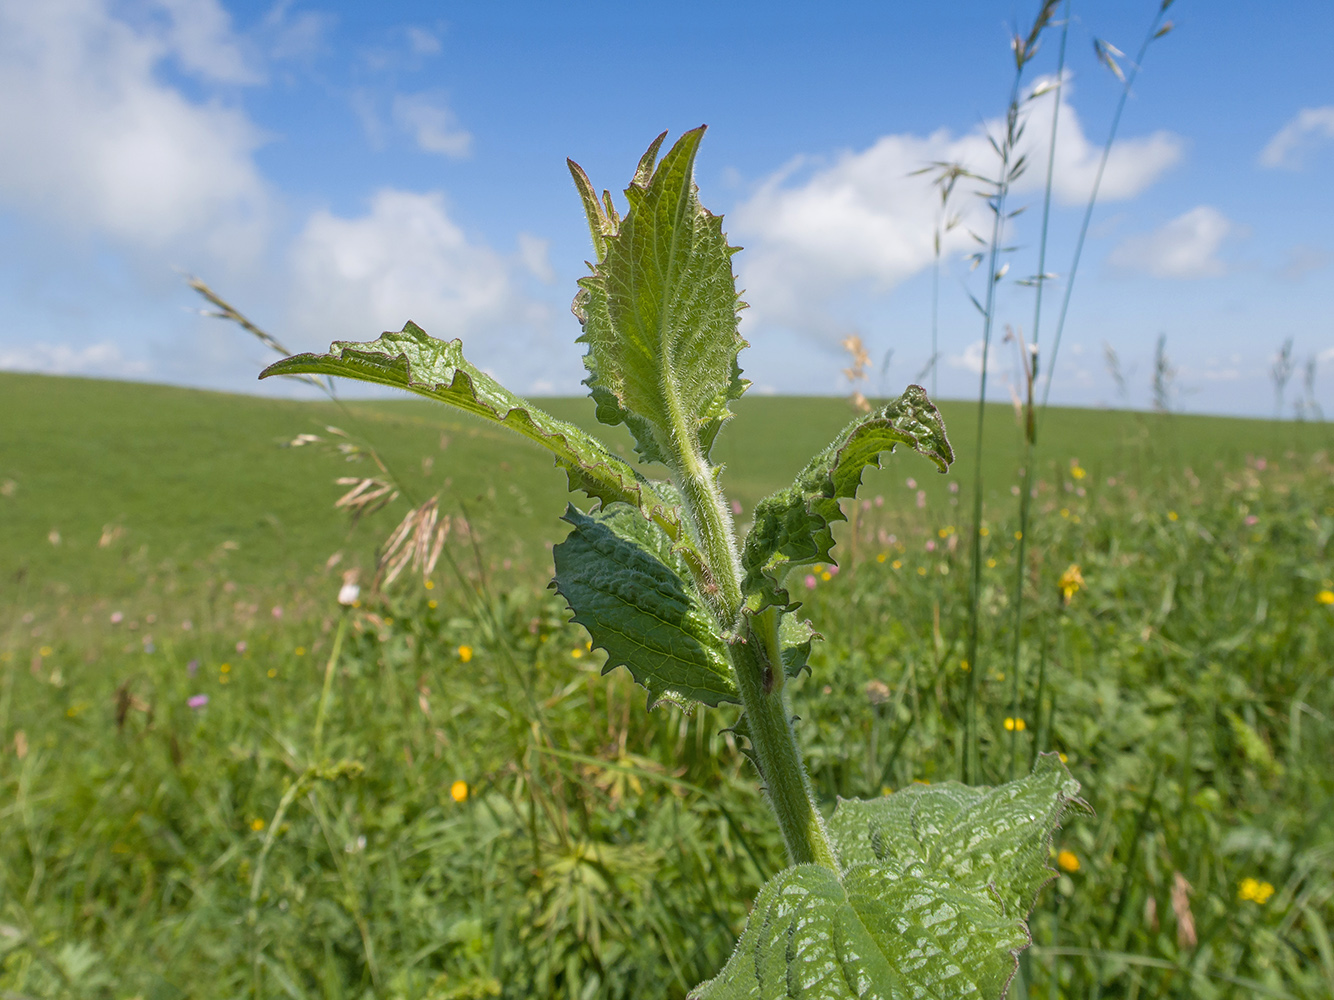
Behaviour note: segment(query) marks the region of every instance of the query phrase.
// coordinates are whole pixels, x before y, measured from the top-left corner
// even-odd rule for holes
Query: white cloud
[[[1226,266],[1216,255],[1226,239],[1237,232],[1237,227],[1220,212],[1211,206],[1198,206],[1150,233],[1128,237],[1112,250],[1108,257],[1109,266],[1124,273],[1140,273],[1159,278],[1190,279],[1217,276],[1225,272]]]
[[[166,40],[177,61],[188,72],[216,82],[239,84],[261,83],[262,75],[248,61],[232,34],[230,16],[215,0],[155,0],[167,15],[169,22]]]
[[[268,196],[251,158],[262,137],[245,115],[214,103],[193,103],[154,76],[162,60],[174,57],[183,68],[211,81],[248,79],[249,70],[227,37],[226,17],[211,0],[175,0],[167,5],[171,26],[165,33],[150,26],[134,26],[113,16],[104,0],[0,0],[0,135],[5,136],[5,155],[0,158],[0,200],[28,212],[60,219],[72,228],[101,233],[137,248],[202,247],[225,259],[242,259],[262,244]]]
[[[517,239],[520,261],[527,271],[544,284],[552,284],[557,279],[549,258],[550,241],[526,232],[519,232]]]
[[[441,43],[438,37],[431,32],[422,28],[413,26],[407,29],[407,38],[411,51],[418,55],[435,55],[441,51]]]
[[[412,135],[421,149],[453,158],[466,158],[471,152],[472,134],[458,127],[456,117],[439,95],[425,93],[413,95],[396,95],[393,104],[393,120],[400,129]]]
[[[307,336],[327,342],[336,339],[367,340],[386,330],[398,330],[410,319],[441,340],[464,336],[471,347],[497,331],[543,326],[547,309],[530,301],[516,287],[510,261],[488,247],[471,242],[449,215],[443,195],[436,193],[421,194],[387,189],[374,194],[368,214],[348,220],[320,210],[310,218],[291,251],[292,326]]]
[[[957,162],[984,176],[995,171],[996,158],[982,126],[959,137],[943,129],[928,136],[886,135],[864,151],[847,151],[793,183],[814,161],[801,156],[761,182],[753,194],[732,213],[732,224],[749,252],[737,259],[754,313],[748,320],[770,319],[795,328],[830,335],[836,324],[826,316],[828,303],[859,286],[879,295],[931,265],[939,201],[929,175],[911,175],[932,161]],[[1174,134],[1161,132],[1120,141],[1112,149],[1100,191],[1100,201],[1124,200],[1137,195],[1180,159],[1185,143]],[[1086,138],[1078,114],[1064,98],[1057,133],[1054,195],[1061,204],[1084,204],[1090,192],[1102,149]],[[1033,165],[1014,185],[1016,196],[1033,196],[1045,183],[1045,151],[1049,144],[1054,90],[1030,103],[1030,116],[1021,148]],[[965,228],[982,229],[984,207],[971,191],[976,186],[963,179],[956,188],[950,211],[961,213],[964,224],[944,235],[943,251],[948,257],[972,245]],[[993,121],[985,126],[995,132],[1001,124]]]
[[[270,8],[263,20],[262,25],[266,38],[268,55],[274,59],[308,59],[325,50],[337,19],[333,14],[313,11],[301,11],[291,14],[292,0],[280,0]]]
[[[31,372],[53,375],[81,374],[102,377],[133,377],[147,375],[151,368],[146,362],[126,359],[117,345],[107,342],[81,347],[40,342],[4,347],[0,345],[0,370]]]
[[[1322,141],[1334,140],[1334,105],[1303,109],[1298,115],[1279,130],[1261,152],[1259,162],[1263,167],[1299,170],[1305,166],[1307,156],[1314,147]]]
[[[965,370],[975,374],[980,375],[983,369],[983,342],[979,340],[968,345],[962,354],[947,357],[947,364],[951,367]],[[987,362],[989,368],[992,364],[993,358],[988,355]]]

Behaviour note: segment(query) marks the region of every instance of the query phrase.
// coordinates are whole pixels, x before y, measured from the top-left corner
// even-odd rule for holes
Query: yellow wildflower
[[[1075,593],[1085,586],[1085,582],[1078,564],[1072,563],[1059,579],[1058,586],[1063,595],[1063,603],[1068,604]]]
[[[1334,591],[1326,589],[1319,592],[1316,599],[1318,604],[1327,605],[1334,605]]]
[[[579,648],[574,648],[571,653],[572,658],[579,659],[584,655],[584,650]]]
[[[470,662],[473,656],[473,648],[467,645],[460,645],[457,650],[458,658],[464,663]]]
[[[1275,892],[1274,886],[1266,881],[1261,881],[1251,877],[1247,877],[1242,880],[1239,886],[1238,899],[1252,901],[1263,906]]]
[[[877,555],[877,562],[882,564],[886,561],[887,557],[887,553],[882,552]]]
[[[902,568],[902,562],[896,559],[892,561],[891,565],[893,569],[897,570]]]
[[[424,587],[427,591],[434,589],[435,585],[433,581],[428,579],[424,583]]]
[[[466,781],[460,779],[453,782],[450,789],[451,798],[457,803],[463,803],[469,797],[469,787]]]
[[[1080,870],[1080,862],[1077,856],[1071,850],[1061,850],[1057,856],[1057,864],[1066,871],[1072,873]]]
[[[297,646],[294,650],[294,655],[300,657],[306,655],[307,649],[303,646]]]
[[[1072,462],[1071,469],[1071,474],[1074,479],[1081,480],[1085,478],[1087,474],[1086,470],[1080,466],[1077,462]]]
[[[820,575],[821,580],[827,582],[832,579],[832,574],[827,570],[821,572]]]
[[[257,832],[264,830],[266,824],[262,818],[255,818],[251,820],[250,827],[252,831]]]
[[[44,658],[53,655],[53,649],[49,646],[42,646],[39,650],[39,655]]]
[[[1168,519],[1174,522],[1179,519],[1179,515],[1174,510],[1170,510],[1167,515]]]
[[[1008,731],[1017,731],[1021,732],[1026,730],[1026,722],[1021,718],[1016,718],[1006,717],[1004,720],[1004,728]],[[1003,681],[1003,674],[1001,678]]]
[[[277,672],[275,668],[270,668],[267,672],[267,676],[271,679],[277,677]]]

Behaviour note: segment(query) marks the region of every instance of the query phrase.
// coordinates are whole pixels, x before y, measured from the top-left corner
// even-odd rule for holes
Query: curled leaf
[[[743,586],[747,608],[754,613],[773,604],[786,609],[797,606],[783,586],[784,575],[793,566],[829,560],[833,544],[832,523],[844,519],[838,500],[855,496],[866,466],[879,467],[879,455],[901,443],[933,461],[943,473],[954,458],[940,415],[921,386],[911,386],[898,399],[851,423],[824,451],[817,455],[791,485],[760,502],[755,509],[754,522],[742,551]]]

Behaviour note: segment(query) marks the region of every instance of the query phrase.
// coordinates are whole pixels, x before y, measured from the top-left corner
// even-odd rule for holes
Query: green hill
[[[296,402],[132,383],[0,373],[0,601],[9,610],[68,597],[121,597],[147,586],[188,592],[202,565],[246,587],[284,587],[305,581],[340,550],[345,564],[372,562],[374,548],[407,509],[408,497],[355,525],[332,504],[347,488],[334,480],[380,474],[370,458],[350,462],[337,446],[371,445],[416,501],[442,490],[442,511],[471,518],[489,561],[547,573],[543,544],[563,535],[557,516],[566,500],[564,477],[541,450],[494,426],[421,400]],[[1206,477],[1219,461],[1327,446],[1328,426],[1086,410],[1053,410],[1047,418],[1040,475],[1077,458],[1095,476],[1127,476],[1144,484],[1187,465]],[[746,509],[786,480],[852,416],[848,403],[838,398],[750,397],[736,405],[737,417],[718,442],[727,489]],[[887,471],[868,473],[866,497],[881,493],[907,517],[916,517],[915,477],[934,515],[950,519],[948,503],[966,495],[971,475],[976,406],[965,401],[942,403],[959,460],[948,480],[914,458],[901,458]],[[1011,408],[997,405],[988,413],[986,477],[990,495],[1002,498],[1012,490],[1019,436]],[[597,427],[588,399],[541,400],[558,415],[599,431],[624,453],[631,450],[622,428]],[[323,439],[297,448],[288,445],[302,433]],[[957,498],[946,490],[951,480],[961,487]]]

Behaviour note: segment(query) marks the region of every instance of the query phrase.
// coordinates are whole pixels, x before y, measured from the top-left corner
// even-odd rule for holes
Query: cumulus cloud
[[[1227,267],[1216,255],[1225,241],[1237,232],[1237,227],[1218,210],[1210,206],[1198,206],[1152,232],[1129,237],[1120,243],[1108,256],[1108,265],[1123,273],[1139,273],[1159,278],[1178,279],[1194,279],[1221,275]]]
[[[125,358],[118,346],[109,341],[81,347],[39,342],[37,343],[0,346],[0,370],[28,372],[52,375],[94,375],[100,377],[134,377],[149,374],[150,366],[145,362]]]
[[[500,331],[530,330],[547,322],[546,308],[532,302],[516,284],[513,262],[488,247],[472,242],[450,216],[444,197],[438,193],[423,194],[387,189],[376,192],[365,215],[347,219],[319,210],[309,220],[292,248],[292,325],[307,336],[324,341],[336,339],[368,340],[384,330],[399,330],[409,318],[435,337],[446,340],[466,335],[470,347]]]
[[[158,249],[186,244],[204,247],[225,260],[243,258],[256,250],[263,238],[269,197],[251,157],[263,137],[243,113],[212,103],[196,103],[157,79],[156,69],[170,58],[185,71],[209,82],[249,83],[255,75],[230,37],[226,15],[213,0],[162,0],[166,18],[135,25],[114,16],[105,0],[0,0],[0,134],[5,135],[5,155],[0,158],[0,200],[26,212],[60,219],[74,229],[96,232],[137,248]]]
[[[1321,142],[1334,140],[1334,105],[1303,109],[1298,115],[1279,130],[1261,152],[1259,162],[1263,167],[1296,170],[1303,169],[1312,150]]]
[[[422,150],[452,158],[465,158],[471,153],[472,135],[458,126],[456,117],[440,95],[427,93],[411,95],[400,94],[394,98],[392,113],[396,126],[412,136]]]
[[[943,129],[929,135],[887,134],[865,150],[844,152],[826,164],[801,156],[761,182],[752,195],[731,213],[732,224],[749,251],[738,260],[756,319],[770,319],[798,329],[831,334],[835,327],[825,308],[829,301],[859,286],[879,295],[927,267],[933,259],[939,200],[929,175],[912,175],[931,162],[956,162],[983,176],[994,173],[996,160],[986,134],[999,132],[1002,123],[992,121],[960,136]],[[1100,191],[1100,201],[1124,200],[1137,196],[1180,159],[1185,143],[1169,132],[1118,141],[1111,151]],[[1057,135],[1054,195],[1061,204],[1084,204],[1090,193],[1102,149],[1087,138],[1076,110],[1063,98]],[[942,248],[947,257],[971,245],[965,229],[984,225],[982,201],[972,196],[967,180],[961,181],[950,210],[960,212],[963,224],[944,235]],[[1029,103],[1030,115],[1021,150],[1033,162],[1045,162],[1055,90]],[[1033,167],[1016,182],[1015,194],[1032,196],[1045,183],[1045,170]]]

